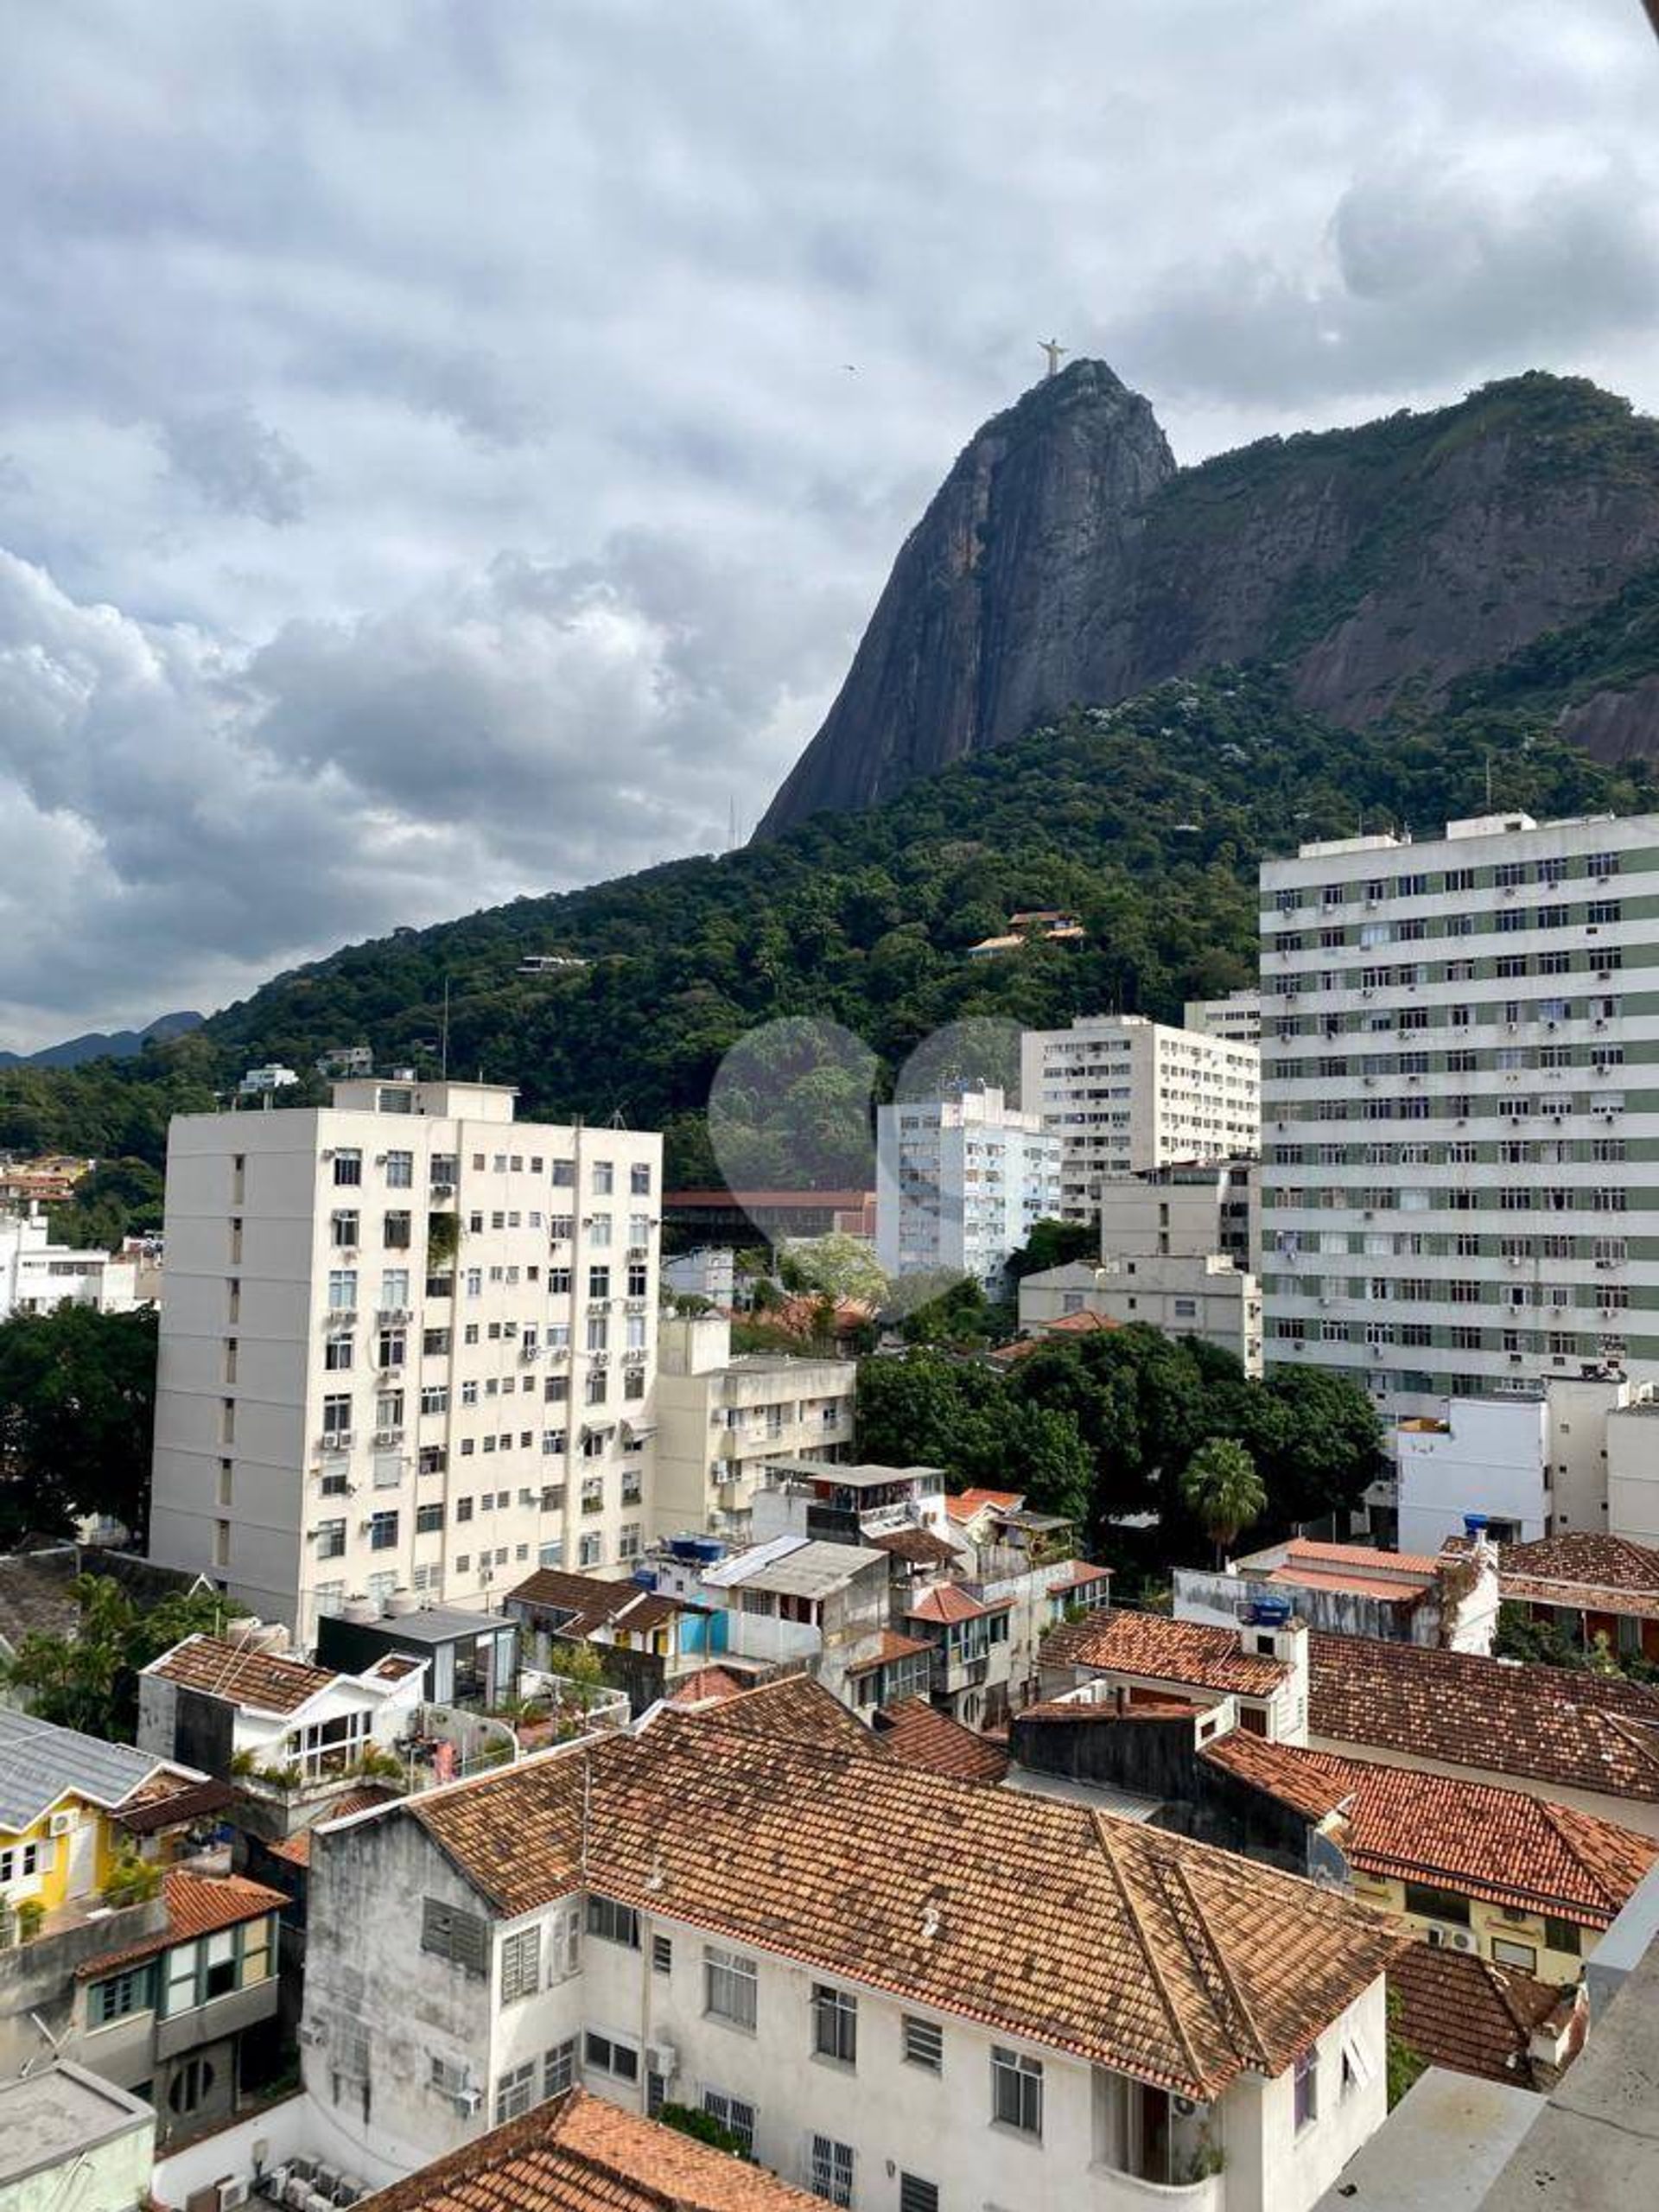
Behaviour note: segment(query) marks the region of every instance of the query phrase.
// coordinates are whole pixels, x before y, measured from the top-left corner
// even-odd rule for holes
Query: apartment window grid
[[[854,2147],[815,2133],[811,2139],[810,2163],[810,2184],[813,2194],[835,2205],[848,2208],[853,2204]]]
[[[758,1980],[756,1961],[752,1957],[716,1946],[704,1946],[704,2011],[709,2016],[752,2031],[757,2024]]]
[[[1622,1182],[1589,1183],[1584,1166],[1622,1166],[1618,1121],[1626,1100],[1605,1081],[1637,1031],[1618,994],[1623,948],[1597,937],[1608,901],[1586,901],[1606,854],[1544,866],[1509,857],[1497,868],[1447,870],[1446,886],[1470,912],[1446,912],[1435,871],[1411,871],[1427,897],[1421,962],[1361,963],[1357,931],[1338,930],[1344,957],[1303,968],[1300,932],[1274,929],[1323,895],[1332,909],[1350,902],[1355,886],[1280,887],[1264,918],[1263,979],[1287,1003],[1269,1017],[1263,1206],[1271,1338],[1293,1349],[1325,1341],[1338,1365],[1357,1364],[1333,1348],[1362,1341],[1358,1326],[1319,1316],[1311,1301],[1361,1295],[1362,1286],[1311,1281],[1306,1257],[1313,1238],[1346,1232],[1352,1249],[1389,1259],[1452,1249],[1444,1213],[1472,1215],[1471,1231],[1489,1211],[1617,1213],[1647,1206],[1647,1195]],[[1465,1359],[1448,1375],[1446,1353],[1479,1351],[1486,1388],[1515,1388],[1527,1378],[1495,1370],[1558,1370],[1587,1348],[1540,1328],[1487,1331],[1484,1343],[1452,1339],[1444,1311],[1410,1326],[1417,1373],[1388,1364],[1385,1336],[1367,1332],[1374,1388],[1482,1388]],[[1546,1170],[1546,1179],[1494,1192],[1484,1176],[1399,1175],[1373,1190],[1319,1183],[1299,1173],[1316,1154],[1294,1140],[1311,1120],[1348,1122],[1381,1122],[1376,1137],[1338,1129],[1317,1155],[1325,1166],[1475,1169],[1486,1162]],[[1557,893],[1539,923],[1557,942],[1522,932],[1515,953],[1494,951],[1499,907],[1541,883]],[[1492,1316],[1528,1304],[1503,1292],[1496,1237],[1458,1235],[1458,1250],[1480,1261],[1475,1300]],[[1327,1045],[1388,1044],[1402,1032],[1415,1033],[1409,1054],[1332,1055]],[[1391,1140],[1389,1122],[1414,1119],[1421,1134],[1409,1147]],[[1588,1268],[1591,1238],[1576,1234],[1562,1255]],[[1361,1069],[1381,1091],[1402,1096],[1365,1100]],[[1460,936],[1459,958],[1441,963],[1445,939]],[[1427,1215],[1426,1232],[1400,1224],[1403,1213]],[[1624,874],[1649,872],[1649,863],[1625,854]],[[1579,1280],[1576,1304],[1599,1304]],[[1438,1049],[1457,1032],[1468,1041]]]

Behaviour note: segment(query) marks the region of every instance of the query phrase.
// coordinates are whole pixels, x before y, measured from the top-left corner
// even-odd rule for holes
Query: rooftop
[[[127,1745],[110,1743],[0,1706],[0,1832],[18,1833],[32,1826],[66,1795],[73,1794],[107,1810],[116,1809],[159,1772],[193,1784],[208,1780],[202,1773]]]
[[[275,1714],[292,1714],[339,1679],[335,1672],[291,1656],[203,1633],[194,1635],[150,1662],[143,1672],[253,1710]]]
[[[1044,1667],[1071,1667],[1257,1698],[1271,1697],[1288,1678],[1292,1670],[1286,1662],[1243,1651],[1234,1630],[1116,1608],[1055,1629],[1043,1642],[1040,1658]]]
[[[1014,1603],[1012,1598],[981,1602],[957,1585],[947,1585],[931,1588],[906,1608],[906,1618],[950,1625],[999,1611],[1007,1611]]]
[[[1659,1855],[1659,1842],[1617,1824],[1516,1789],[1242,1737],[1236,1730],[1208,1745],[1201,1756],[1316,1819],[1339,1805],[1345,1821],[1344,1853],[1357,1869],[1380,1877],[1429,1883],[1491,1903],[1541,1911],[1594,1929],[1606,1928]]]
[[[830,1596],[871,1566],[887,1567],[887,1554],[864,1547],[788,1536],[755,1546],[705,1570],[702,1579],[707,1587],[744,1587],[810,1600]]]
[[[1659,1802],[1659,1690],[1586,1671],[1553,1669],[1378,1639],[1314,1634],[1310,1637],[1310,1731],[1330,1742],[1407,1753],[1474,1770],[1567,1785],[1606,1795]]]
[[[14,2186],[130,2132],[155,2129],[155,2110],[143,2101],[76,2066],[59,2061],[29,2075],[0,2080],[0,2189]]]
[[[575,2088],[365,2200],[363,2212],[820,2212],[823,2201],[785,2183],[766,2170]]]
[[[473,1887],[503,1915],[519,1915],[590,1885],[609,1897],[1077,2056],[1198,2099],[1212,2099],[1248,2069],[1277,2075],[1382,1972],[1401,1939],[1395,1924],[1350,1900],[1228,1853],[1075,1804],[950,1778],[866,1748],[785,1741],[767,1727],[747,1734],[729,1723],[759,1693],[692,1714],[661,1710],[641,1734],[600,1738],[391,1807],[377,1818],[416,1821]],[[349,1829],[324,1840],[329,1850],[350,1848]]]
[[[470,1610],[462,1606],[421,1605],[414,1611],[368,1623],[348,1622],[343,1616],[326,1616],[352,1628],[362,1627],[393,1636],[421,1649],[518,1626],[517,1621],[504,1613]]]
[[[644,1630],[662,1625],[689,1609],[684,1601],[645,1588],[630,1579],[613,1580],[554,1568],[538,1568],[509,1592],[507,1600],[568,1614],[558,1632],[582,1637],[602,1627]]]
[[[931,1656],[933,1647],[930,1642],[905,1636],[889,1629],[881,1631],[874,1645],[867,1655],[847,1662],[845,1672],[850,1676],[855,1676],[911,1656]]]
[[[1540,2087],[1529,2053],[1533,2032],[1572,2000],[1572,1994],[1476,1955],[1421,1943],[1404,1948],[1389,1969],[1389,1992],[1398,2002],[1397,2032],[1408,2048],[1431,2064],[1529,2089]]]
[[[769,1464],[776,1472],[853,1490],[906,1484],[943,1492],[945,1481],[943,1469],[927,1465],[888,1465],[876,1463],[849,1464],[805,1455],[772,1460]]]
[[[1003,1780],[1010,1764],[1007,1747],[979,1736],[919,1698],[912,1698],[877,1713],[874,1725],[878,1740],[887,1751],[905,1764],[966,1781],[995,1783]]]
[[[118,1967],[149,1958],[173,1946],[227,1929],[283,1908],[289,1901],[280,1891],[242,1877],[201,1875],[175,1868],[165,1875],[163,1892],[168,1914],[164,1924],[147,1936],[120,1949],[81,1961],[75,1968],[76,1980],[97,1979]]]
[[[1659,1550],[1617,1536],[1596,1533],[1556,1535],[1529,1543],[1503,1547],[1500,1555],[1500,1594],[1505,1598],[1553,1604],[1580,1605],[1586,1610],[1659,1618]]]
[[[950,1518],[956,1521],[969,1521],[988,1510],[1016,1510],[1023,1504],[1025,1493],[972,1487],[946,1497],[945,1509]]]

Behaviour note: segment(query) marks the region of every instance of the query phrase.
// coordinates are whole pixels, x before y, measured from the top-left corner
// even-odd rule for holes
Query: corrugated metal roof
[[[29,1827],[70,1790],[106,1809],[120,1804],[159,1769],[175,1771],[195,1782],[207,1777],[130,1746],[106,1742],[9,1709],[0,1708],[0,1829],[15,1834]]]

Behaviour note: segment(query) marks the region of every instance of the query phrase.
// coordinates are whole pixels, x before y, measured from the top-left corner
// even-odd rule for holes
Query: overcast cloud
[[[174,0],[155,10],[61,1],[7,11],[0,135],[0,1043],[19,1047],[190,1002],[209,1007],[335,943],[724,844],[732,807],[747,830],[823,712],[904,530],[976,423],[1035,378],[1050,328],[1147,392],[1183,460],[1262,434],[1432,403],[1529,365],[1581,372],[1659,409],[1659,54],[1636,0],[1514,0],[1500,11],[1421,0],[1052,0],[1037,10],[992,0],[854,0],[807,12],[766,0]]]

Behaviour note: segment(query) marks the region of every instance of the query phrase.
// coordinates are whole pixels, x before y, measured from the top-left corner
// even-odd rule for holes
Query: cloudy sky
[[[227,1001],[277,968],[349,939],[725,843],[732,809],[747,829],[823,712],[901,535],[976,423],[1034,378],[1051,329],[1148,392],[1184,460],[1262,434],[1441,399],[1527,365],[1584,372],[1659,409],[1659,52],[1634,0],[1510,0],[1500,10],[1428,0],[843,1],[807,10],[770,0],[164,0],[158,8],[0,0],[0,1045],[33,1046],[84,1027]]]

